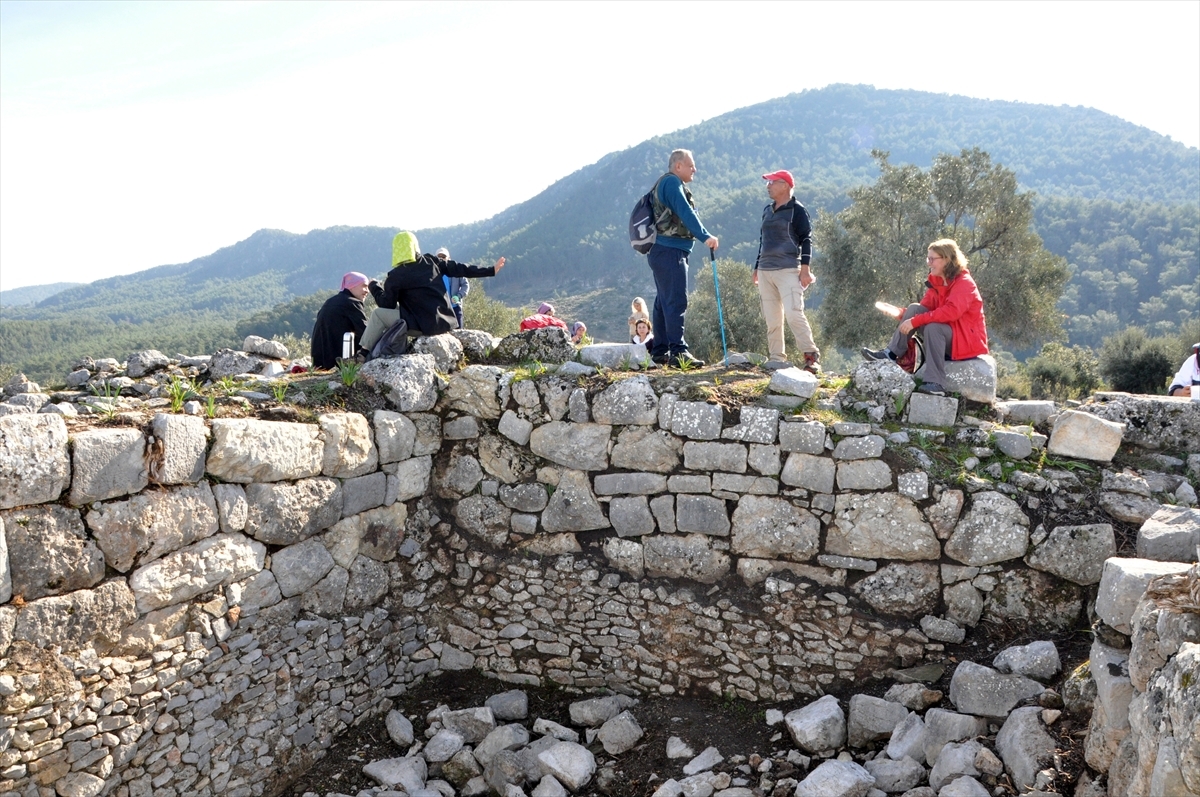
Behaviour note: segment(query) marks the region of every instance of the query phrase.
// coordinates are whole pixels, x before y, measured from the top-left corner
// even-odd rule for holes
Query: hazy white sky
[[[200,257],[267,227],[301,233],[338,224],[418,228],[486,219],[608,153],[744,106],[830,83],[858,83],[1026,102],[1091,106],[1196,147],[1200,136],[1200,2],[978,2],[560,3],[0,2],[0,289],[62,281],[87,281]],[[656,61],[674,55],[686,69],[669,83],[671,99],[637,98],[634,86],[662,75]]]

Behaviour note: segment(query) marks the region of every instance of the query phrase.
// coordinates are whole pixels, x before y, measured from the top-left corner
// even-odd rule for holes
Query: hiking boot
[[[653,355],[651,358],[652,362],[657,365],[663,366],[667,365],[670,359],[669,355],[663,354],[665,355]]]
[[[864,346],[860,351],[863,357],[868,360],[895,360],[896,358],[889,349],[879,350],[872,350]]]
[[[917,388],[918,392],[924,393],[936,396],[946,396],[946,391],[942,386],[936,383],[926,382]]]
[[[803,356],[804,362],[803,369],[815,375],[820,375],[822,369],[819,363],[820,356],[818,352],[805,352]]]
[[[706,362],[695,357],[689,352],[686,351],[671,357],[668,362],[670,366],[678,368],[698,368],[706,366]]]
[[[771,371],[776,371],[791,367],[790,363],[784,360],[769,360],[761,366],[764,370]]]

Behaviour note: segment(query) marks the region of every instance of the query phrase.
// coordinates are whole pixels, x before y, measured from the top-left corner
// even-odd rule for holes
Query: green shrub
[[[1097,359],[1090,350],[1079,346],[1067,347],[1059,342],[1052,342],[1045,345],[1037,356],[1030,358],[1025,365],[1031,398],[1064,400],[1082,398],[1090,394],[1101,385]]]
[[[1100,355],[1100,369],[1114,390],[1142,394],[1164,394],[1168,381],[1183,358],[1175,356],[1175,343],[1168,338],[1149,338],[1141,328],[1130,327],[1106,339]]]
[[[483,330],[498,337],[503,337],[517,332],[522,318],[527,314],[520,308],[513,308],[487,296],[482,285],[483,280],[473,279],[470,284],[470,289],[463,302],[464,326],[469,329]]]

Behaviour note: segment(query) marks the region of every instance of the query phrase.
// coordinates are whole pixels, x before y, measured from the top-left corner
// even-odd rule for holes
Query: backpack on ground
[[[657,187],[657,182],[655,187],[640,198],[634,207],[629,219],[629,232],[631,247],[640,254],[647,254],[654,245],[657,235],[652,195]]]
[[[389,327],[372,348],[367,359],[368,361],[383,358],[396,357],[405,354],[408,350],[408,329],[406,321],[402,318]]]

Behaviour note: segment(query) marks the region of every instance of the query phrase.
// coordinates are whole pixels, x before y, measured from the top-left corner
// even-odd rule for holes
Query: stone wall
[[[701,690],[771,701],[811,695],[933,658],[982,620],[1068,628],[1078,622],[1116,545],[1112,527],[1092,508],[1087,488],[1070,472],[1045,469],[1037,477],[1007,466],[1046,442],[1032,427],[886,430],[875,424],[825,423],[765,405],[734,410],[657,391],[643,376],[589,392],[567,377],[518,380],[498,367],[470,366],[436,387],[430,354],[363,370],[398,411],[325,414],[312,424],[158,414],[145,428],[77,428],[51,412],[0,417],[0,713],[0,794],[239,795],[272,793],[351,723],[385,709],[408,684],[428,673],[475,667],[509,682],[666,693]],[[953,488],[931,482],[928,446],[939,441],[968,447],[979,471]],[[912,394],[908,418],[956,417],[954,400]],[[1107,492],[1153,499],[1155,491],[1114,475]],[[1096,512],[1096,523],[1056,525],[1054,513]]]

